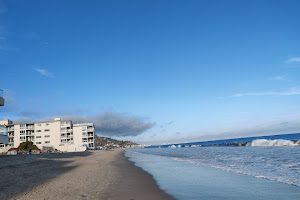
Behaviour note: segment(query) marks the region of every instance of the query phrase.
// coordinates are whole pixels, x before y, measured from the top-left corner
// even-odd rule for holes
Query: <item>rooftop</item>
[[[93,126],[93,123],[80,123],[76,124],[73,124],[74,127],[83,126]]]

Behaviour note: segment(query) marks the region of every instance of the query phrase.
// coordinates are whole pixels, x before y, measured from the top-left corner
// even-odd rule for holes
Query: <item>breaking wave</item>
[[[300,144],[300,139],[299,141],[295,141],[279,139],[272,140],[262,139],[258,139],[254,140],[246,146],[253,146],[251,147],[260,146],[299,146]]]

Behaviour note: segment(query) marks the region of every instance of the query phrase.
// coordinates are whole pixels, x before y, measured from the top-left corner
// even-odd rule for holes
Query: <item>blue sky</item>
[[[146,1],[50,0],[1,0],[0,5],[0,88],[5,89],[6,106],[0,110],[0,118],[10,118],[17,122],[49,119],[55,115],[80,121],[93,121],[98,127],[97,134],[149,144],[206,140],[225,138],[300,132],[300,11],[300,2],[288,0],[282,1],[227,1],[223,0],[205,1]]]

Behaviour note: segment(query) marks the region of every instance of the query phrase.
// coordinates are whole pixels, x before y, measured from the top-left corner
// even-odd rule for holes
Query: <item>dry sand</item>
[[[123,154],[124,150],[114,150],[112,151],[95,151],[75,153],[48,154],[40,155],[27,155],[5,156],[0,156],[0,199],[16,199],[20,200],[51,199],[83,199],[138,200],[145,200],[174,199],[160,190],[151,176],[126,159]]]

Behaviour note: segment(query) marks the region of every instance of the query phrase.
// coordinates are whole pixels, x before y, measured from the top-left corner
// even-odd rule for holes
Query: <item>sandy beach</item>
[[[140,199],[144,200],[163,199],[174,199],[159,189],[151,175],[136,166],[125,158],[123,154],[125,150],[113,150],[111,151],[94,151],[75,153],[61,153],[55,154],[33,155],[0,156],[0,168],[1,172],[0,185],[0,199],[57,199],[87,199],[136,200]]]

